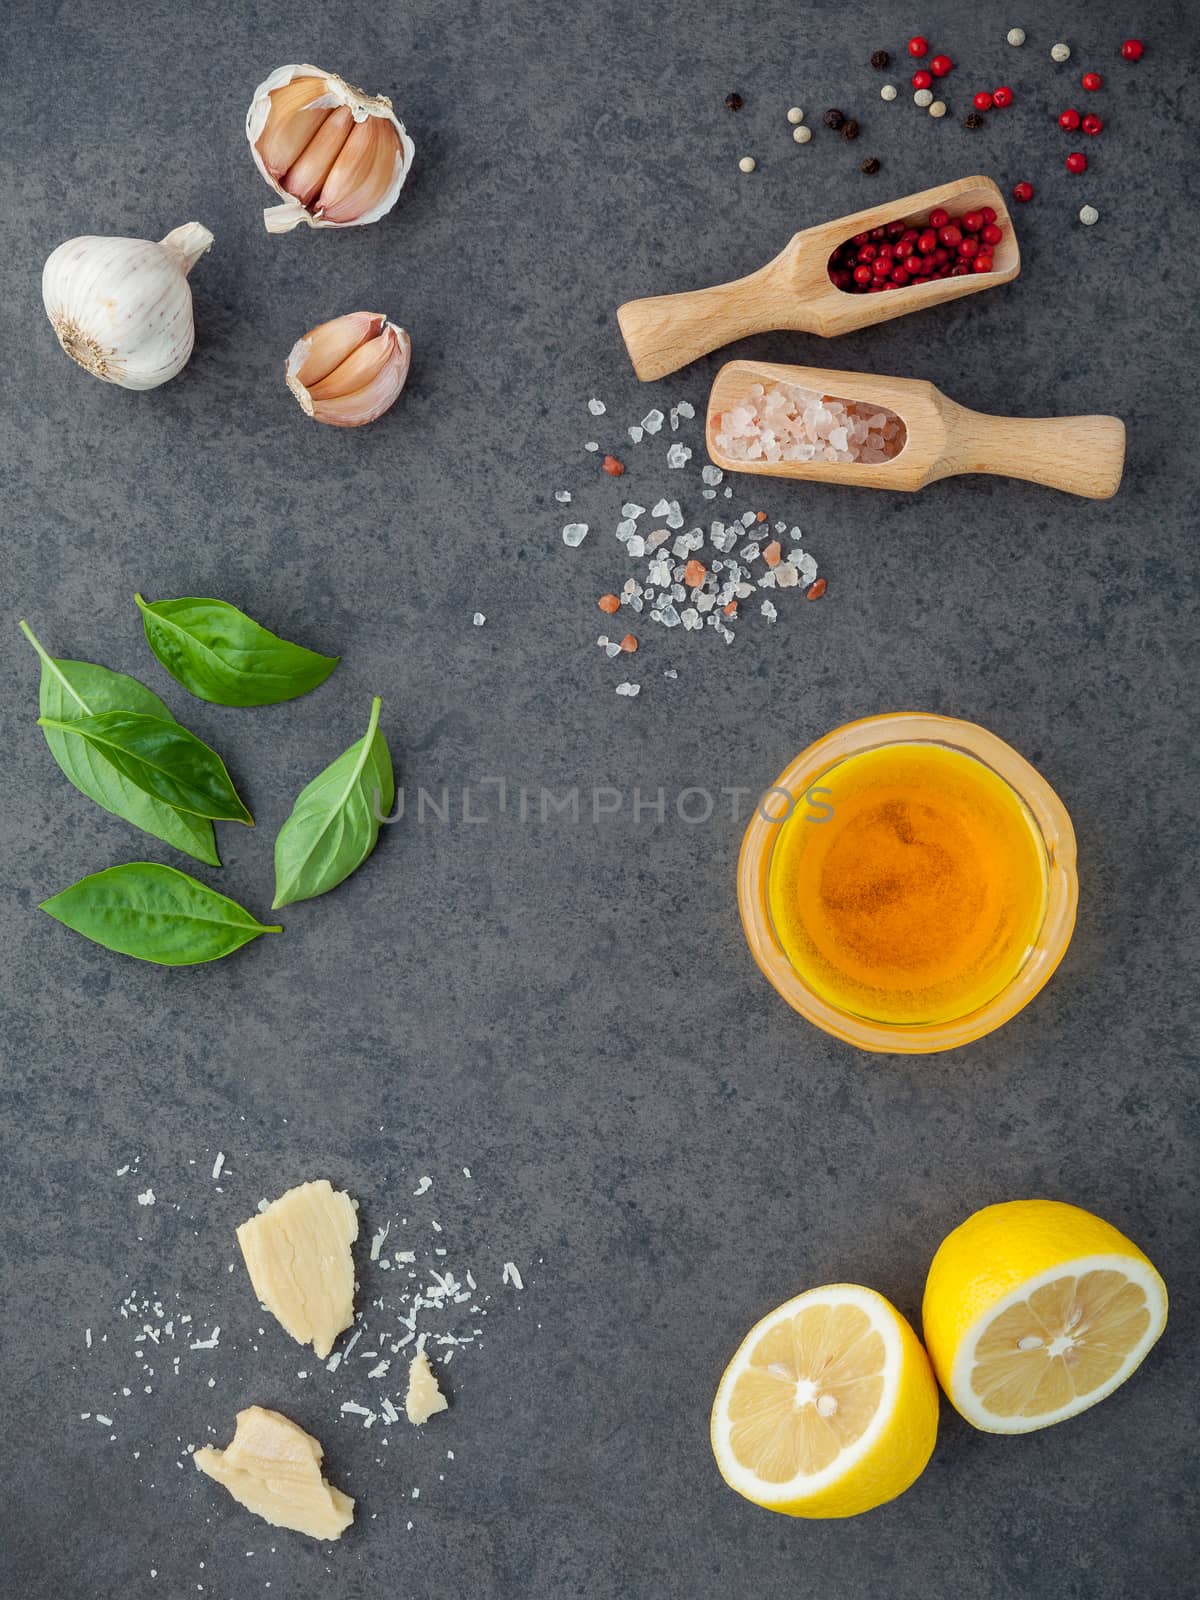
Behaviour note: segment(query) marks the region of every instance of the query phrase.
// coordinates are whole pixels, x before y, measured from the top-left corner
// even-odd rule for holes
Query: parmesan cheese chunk
[[[337,1539],[353,1520],[354,1500],[329,1484],[321,1475],[322,1446],[317,1440],[280,1413],[253,1405],[238,1413],[235,1437],[225,1450],[206,1446],[196,1451],[193,1458],[198,1469],[224,1486],[239,1503],[274,1526],[290,1529],[318,1539]]]
[[[422,1425],[438,1412],[448,1409],[448,1402],[439,1389],[436,1377],[425,1354],[421,1351],[410,1363],[405,1401],[405,1409],[408,1421],[415,1425]]]
[[[356,1210],[348,1194],[334,1190],[326,1179],[296,1186],[236,1229],[238,1240],[256,1296],[298,1343],[311,1343],[318,1358],[327,1358],[338,1335],[353,1322],[354,1270],[350,1247],[359,1234]]]

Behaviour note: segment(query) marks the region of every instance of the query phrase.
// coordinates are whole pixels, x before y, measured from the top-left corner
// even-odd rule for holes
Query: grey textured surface
[[[929,0],[920,25],[959,62],[944,123],[879,98],[870,50],[902,50],[906,22],[884,5],[356,4],[44,6],[10,5],[0,449],[7,624],[0,630],[6,756],[0,817],[3,981],[5,1518],[0,1590],[26,1600],[108,1596],[721,1597],[1180,1597],[1194,1568],[1196,1329],[1195,427],[1176,408],[1194,402],[1194,30],[1181,3],[1153,8],[1140,67],[1116,57],[1134,18],[1109,0],[1022,14]],[[287,933],[204,970],[164,972],[109,955],[36,913],[37,901],[100,866],[171,854],[88,804],[58,775],[34,725],[37,672],[18,615],[56,652],[135,672],[225,754],[259,826],[220,829],[224,868],[196,871],[261,914],[271,901],[271,840],[300,784],[358,734],[376,690],[404,783],[616,786],[765,785],[800,746],[851,716],[914,705],[981,720],[1033,759],[1069,804],[1079,834],[1082,901],[1075,941],[1049,990],[997,1035],[944,1059],[868,1059],[808,1028],[767,989],[743,948],[732,885],[739,828],[634,818],[397,825],[350,884],[284,915]],[[612,314],[623,298],[733,277],[767,259],[795,227],[975,170],[1039,188],[1018,219],[1026,268],[1013,287],[825,345],[793,333],[746,342],[756,355],[931,377],[961,402],[1002,413],[1115,411],[1131,430],[1125,485],[1103,505],[997,479],[952,480],[915,497],[763,484],[754,501],[805,526],[829,595],[747,623],[734,647],[643,628],[638,658],[610,664],[596,648],[595,596],[623,575],[610,530],[620,501],[684,488],[647,443],[615,486],[584,452],[656,403],[703,399],[721,354],[646,390],[632,379]],[[846,1525],[774,1520],[723,1489],[708,1454],[706,1413],[721,1366],[754,1318],[801,1287],[842,1277],[875,1285],[913,1316],[936,1242],[977,1205],[1043,1193],[1098,1209],[1147,1248],[1174,1293],[1171,1327],[1137,1378],[1085,1418],[1024,1440],[983,1437],[945,1408],[934,1462],[905,1498]],[[231,1235],[261,1197],[320,1172],[361,1199],[364,1296],[387,1284],[365,1261],[367,1235],[390,1216],[428,1248],[432,1215],[491,1294],[486,1338],[450,1369],[456,1408],[420,1436],[338,1413],[373,1386],[321,1373],[253,1306]],[[253,84],[289,58],[311,59],[394,96],[419,152],[396,213],[367,231],[268,238],[241,124]],[[186,373],[152,396],[107,389],[69,366],[40,314],[37,274],[54,244],[84,231],[158,235],[195,216],[217,235],[193,276],[200,340]],[[216,593],[344,663],[310,698],[254,713],[190,703],[147,653],[130,597]],[[318,1547],[257,1525],[181,1458],[253,1399],[288,1411],[324,1439],[332,1479],[360,1497],[359,1522],[338,1547]],[[382,308],[412,329],[417,358],[408,391],[384,423],[352,435],[307,424],[280,381],[284,353],[311,323],[352,307]],[[159,1365],[147,1396],[118,1303],[133,1290],[222,1326],[220,1350]],[[1093,64],[1108,78],[1086,180],[1067,177],[1055,115]],[[782,112],[791,103],[858,113],[862,138],[793,146]],[[971,89],[1006,81],[1018,103],[974,136],[959,127]],[[578,553],[562,549],[560,484],[594,532]],[[527,1276],[521,1296],[498,1281],[509,1257]],[[646,684],[636,702],[612,694],[622,675]],[[1064,69],[1047,59],[1056,36],[1075,47]],[[408,1198],[425,1172],[438,1205]]]

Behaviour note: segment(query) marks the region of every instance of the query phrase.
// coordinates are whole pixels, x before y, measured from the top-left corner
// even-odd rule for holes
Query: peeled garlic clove
[[[320,102],[325,92],[321,77],[299,77],[270,92],[270,110],[256,148],[267,171],[274,179],[281,180],[330,115],[329,107]]]
[[[357,126],[348,107],[340,107],[327,113],[326,120],[288,171],[283,181],[284,189],[304,206],[309,206],[319,193],[351,132]]]
[[[411,341],[407,332],[376,313],[356,312],[318,326],[298,341],[289,355],[285,370],[286,381],[307,415],[334,426],[354,427],[373,421],[390,408],[404,387],[411,361]]]
[[[187,279],[190,269],[214,241],[211,232],[194,221],[175,229],[158,243],[119,237],[84,236],[64,242],[51,253],[44,266],[42,286],[45,309],[63,348],[80,366],[103,380],[133,390],[148,390],[172,379],[188,361],[194,342],[192,298]]]
[[[287,232],[302,222],[316,228],[361,225],[376,221],[393,208],[413,160],[415,146],[385,96],[370,97],[338,77],[309,65],[288,65],[271,74],[256,90],[247,115],[246,130],[255,164],[283,202],[263,212],[268,232]],[[331,114],[343,108],[350,111],[354,126],[341,146],[327,130]]]

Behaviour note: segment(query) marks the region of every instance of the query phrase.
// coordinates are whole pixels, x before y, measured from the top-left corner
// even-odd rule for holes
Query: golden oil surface
[[[874,1020],[913,1025],[960,1019],[1001,992],[1023,966],[1042,926],[1047,901],[1047,861],[1035,822],[1016,792],[981,760],[948,746],[915,742],[890,745],[848,757],[817,778],[780,826],[769,868],[768,906],[776,934],[794,968],[815,991],[842,1010]]]

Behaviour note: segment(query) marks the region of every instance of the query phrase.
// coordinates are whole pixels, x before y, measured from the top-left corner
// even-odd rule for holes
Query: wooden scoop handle
[[[776,260],[742,279],[699,290],[626,302],[616,313],[623,337],[637,375],[643,382],[657,379],[724,345],[754,333],[784,329],[814,331],[805,320],[803,303]]]
[[[1114,495],[1121,481],[1125,449],[1125,426],[1118,417],[1091,415],[1050,418],[1005,418],[948,405],[944,411],[948,434],[946,453],[937,476],[979,472],[1019,478],[1088,498],[1103,499]]]

